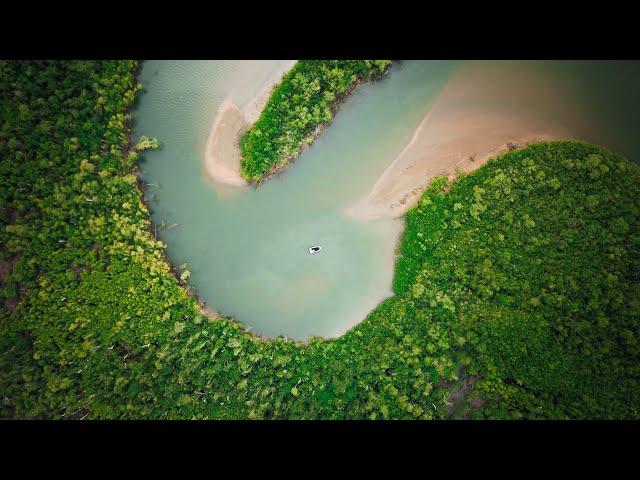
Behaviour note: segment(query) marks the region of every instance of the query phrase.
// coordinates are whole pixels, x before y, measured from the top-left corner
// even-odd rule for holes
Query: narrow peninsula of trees
[[[249,335],[234,321],[204,314],[165,260],[162,243],[154,238],[135,171],[139,151],[156,146],[148,137],[132,142],[128,126],[134,97],[140,86],[136,79],[137,62],[128,61],[0,62],[0,388],[0,418],[119,419],[331,418],[335,419],[548,418],[638,418],[640,402],[640,168],[626,159],[598,146],[574,142],[542,143],[505,154],[452,183],[438,178],[407,216],[394,282],[395,296],[386,300],[361,323],[339,339],[296,343],[283,339],[265,340]]]
[[[257,122],[241,137],[240,144],[242,154],[241,163],[242,175],[251,182],[258,182],[285,165],[299,154],[304,147],[312,142],[326,124],[332,120],[341,102],[360,82],[383,74],[392,61],[386,60],[363,60],[351,61],[329,60],[300,60],[276,87]]]

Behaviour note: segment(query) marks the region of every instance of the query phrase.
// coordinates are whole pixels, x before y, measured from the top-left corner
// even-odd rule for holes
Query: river
[[[337,337],[362,320],[381,301],[391,295],[395,247],[403,225],[401,219],[358,220],[345,215],[344,210],[366,194],[409,140],[448,80],[466,62],[454,61],[406,61],[395,64],[381,80],[358,87],[323,134],[281,175],[268,180],[260,188],[223,186],[208,181],[203,173],[204,146],[218,108],[226,98],[242,106],[260,92],[285,64],[278,61],[145,61],[140,76],[144,89],[134,113],[134,136],[147,135],[159,138],[161,149],[146,153],[140,164],[140,176],[148,185],[146,196],[155,225],[162,225],[158,236],[167,244],[166,255],[175,266],[186,262],[192,274],[189,282],[200,299],[222,315],[232,316],[256,334],[273,337],[282,335],[303,341],[311,336]],[[574,135],[602,144],[634,158],[639,158],[640,99],[637,87],[638,63],[562,62],[528,62],[521,68],[552,78],[568,100],[561,110],[570,110]],[[322,252],[310,256],[307,247],[321,244]]]

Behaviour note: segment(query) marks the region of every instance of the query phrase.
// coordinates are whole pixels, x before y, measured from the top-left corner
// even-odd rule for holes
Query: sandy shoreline
[[[240,135],[249,127],[241,110],[230,100],[225,100],[221,106],[206,143],[204,165],[206,174],[213,180],[227,185],[240,186],[248,184],[240,175],[240,151],[237,146]]]
[[[259,117],[269,99],[274,87],[296,62],[290,60],[267,81],[261,91],[241,108],[227,98],[220,106],[214,122],[208,136],[205,147],[203,165],[206,176],[213,181],[230,186],[245,186],[249,183],[242,177],[240,167],[241,154],[238,143],[241,136]]]
[[[409,142],[384,172],[369,193],[345,211],[352,217],[364,220],[399,217],[415,204],[432,178],[445,174],[454,175],[457,168],[465,172],[474,170],[501,153],[537,141],[575,138],[557,118],[569,119],[565,112],[557,112],[560,99],[553,86],[542,77],[528,74],[511,64],[496,65],[479,62],[466,65],[453,75],[433,103]]]
[[[242,107],[242,111],[248,124],[253,125],[258,119],[267,103],[276,84],[279,83],[283,76],[295,65],[296,61],[290,60],[285,63],[283,67],[276,71],[272,77],[267,81],[261,91]]]

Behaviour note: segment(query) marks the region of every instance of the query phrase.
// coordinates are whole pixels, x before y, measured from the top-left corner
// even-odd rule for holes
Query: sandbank
[[[546,78],[510,62],[470,62],[454,73],[432,104],[407,145],[391,163],[367,195],[345,212],[352,217],[364,220],[400,217],[416,203],[432,178],[446,174],[453,176],[457,169],[467,172],[474,170],[501,153],[533,142],[575,138],[564,124],[570,123],[572,112],[562,106],[559,90]]]
[[[220,106],[206,142],[204,156],[204,170],[207,177],[216,182],[231,186],[245,186],[249,183],[242,177],[240,165],[241,154],[238,143],[241,136],[257,120],[268,101],[275,85],[279,82],[284,74],[291,69],[296,61],[289,61],[271,76],[257,95],[244,105],[242,109],[228,98]]]

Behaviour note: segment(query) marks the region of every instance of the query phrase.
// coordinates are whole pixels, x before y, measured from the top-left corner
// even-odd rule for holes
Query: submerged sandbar
[[[242,177],[240,168],[241,152],[239,146],[239,141],[243,133],[251,127],[257,120],[268,101],[275,86],[296,62],[292,60],[288,62],[264,83],[259,93],[255,96],[240,109],[229,97],[221,104],[207,139],[204,154],[204,171],[206,176],[212,180],[219,183],[232,186],[245,186],[249,183]]]
[[[471,62],[460,68],[450,79],[430,107],[411,140],[384,172],[367,195],[347,210],[348,214],[358,219],[395,218],[401,216],[416,203],[424,189],[432,178],[446,174],[453,175],[458,168],[466,172],[474,170],[502,152],[537,141],[575,138],[559,118],[568,120],[570,111],[562,106],[563,100],[550,79],[539,73],[534,73],[510,62]]]

